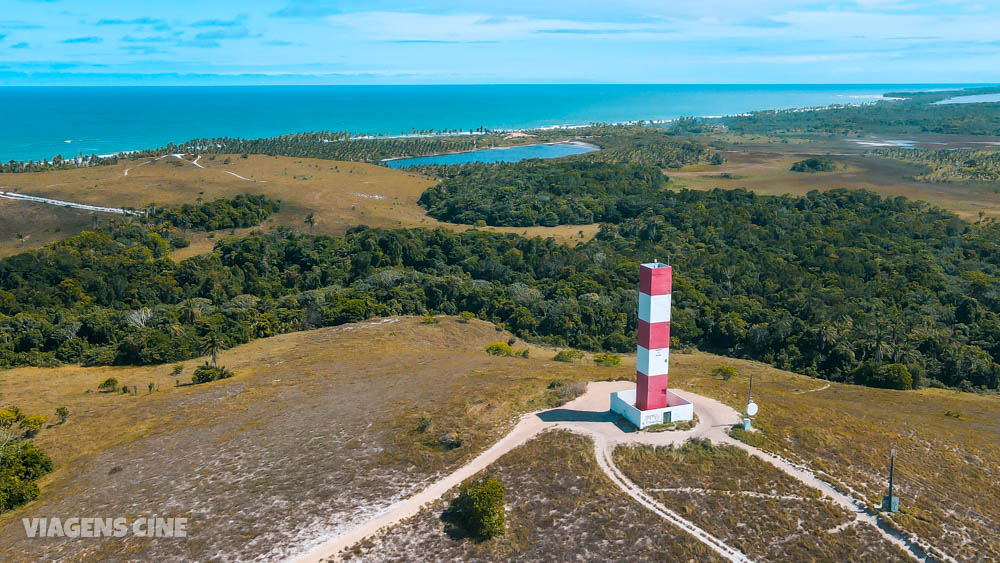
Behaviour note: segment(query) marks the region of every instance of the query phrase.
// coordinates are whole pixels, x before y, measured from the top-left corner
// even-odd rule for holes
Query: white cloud
[[[661,32],[647,24],[589,22],[560,19],[534,18],[519,16],[498,16],[486,14],[427,14],[407,12],[357,12],[330,16],[325,19],[332,24],[345,27],[367,38],[384,41],[431,41],[454,42],[495,41],[523,39],[541,34],[564,35],[582,34],[600,36],[605,35],[634,36]]]

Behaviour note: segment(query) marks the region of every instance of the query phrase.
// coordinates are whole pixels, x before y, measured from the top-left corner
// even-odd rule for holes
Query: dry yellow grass
[[[689,442],[682,447],[620,446],[614,452],[615,463],[630,479],[664,504],[677,510],[721,540],[755,560],[770,561],[854,561],[860,560],[905,561],[907,556],[866,525],[849,525],[854,515],[773,466],[733,446]]]
[[[979,395],[942,390],[896,391],[830,383],[787,372],[756,362],[728,359],[708,354],[672,354],[672,372],[681,375],[672,380],[676,386],[719,399],[741,411],[745,404],[749,374],[754,374],[754,397],[761,410],[754,423],[760,431],[752,436],[754,444],[808,466],[830,482],[850,487],[875,507],[886,492],[890,448],[898,449],[896,495],[901,498],[902,513],[893,517],[899,526],[942,548],[947,554],[960,559],[1000,559],[1000,492],[995,485],[1000,476],[1000,395]],[[741,375],[727,382],[711,375],[712,370],[723,364],[733,365]],[[960,419],[945,415],[949,411],[960,413]]]
[[[296,534],[317,537],[330,531],[333,522],[358,522],[434,474],[458,466],[504,434],[518,414],[550,405],[554,396],[547,386],[552,380],[575,381],[619,376],[618,369],[551,361],[556,350],[533,347],[531,359],[490,356],[484,350],[488,344],[511,336],[482,321],[461,322],[449,316],[432,325],[410,317],[375,326],[367,323],[295,333],[257,341],[222,353],[220,362],[236,372],[235,378],[202,385],[176,387],[170,366],[98,368],[20,368],[0,372],[0,405],[16,404],[26,412],[51,415],[59,405],[69,408],[69,420],[41,431],[35,442],[55,459],[55,471],[43,479],[40,499],[0,518],[0,559],[7,561],[36,560],[46,557],[93,559],[132,557],[155,559],[167,556],[201,560],[220,550],[277,559],[302,540]],[[143,513],[192,517],[192,535],[180,546],[172,542],[130,538],[123,540],[26,540],[20,518],[93,515],[99,517],[135,516]],[[96,393],[98,384],[111,375],[138,394]],[[439,446],[438,437],[456,431],[463,444],[453,450]],[[190,360],[179,380],[187,383],[198,360]],[[421,418],[428,420],[425,430],[417,430]],[[287,511],[286,502],[304,509]]]
[[[409,562],[416,560],[454,561],[621,561],[721,561],[719,557],[705,546],[625,495],[601,470],[594,455],[594,446],[590,439],[564,431],[548,431],[504,455],[477,476],[494,476],[506,486],[506,534],[486,542],[477,542],[467,538],[450,537],[441,516],[458,491],[453,490],[412,517],[377,537],[363,541],[347,559]]]
[[[793,163],[808,157],[828,154],[821,150],[814,153],[808,151],[817,147],[795,145],[791,150],[802,152],[776,152],[778,146],[753,146],[745,150],[724,152],[728,162],[720,166],[696,165],[667,173],[678,187],[701,189],[721,188],[726,189],[746,188],[761,194],[778,195],[788,194],[803,195],[812,190],[822,191],[836,188],[865,189],[887,196],[904,196],[911,199],[927,201],[950,210],[967,219],[977,219],[980,212],[987,216],[1000,217],[1000,192],[985,185],[937,184],[915,181],[910,178],[920,172],[914,165],[884,159],[868,158],[856,154],[829,157],[847,169],[824,173],[802,173],[789,171]],[[720,174],[731,174],[732,178],[721,177]]]
[[[144,159],[88,169],[76,169],[24,174],[0,174],[0,186],[9,191],[94,205],[143,208],[152,203],[164,206],[233,197],[242,193],[264,194],[283,201],[283,209],[268,222],[306,231],[305,216],[314,214],[316,234],[343,234],[349,227],[362,224],[377,227],[447,227],[462,231],[471,227],[440,222],[426,215],[417,202],[420,194],[436,181],[408,172],[364,163],[256,155],[244,159],[234,155],[217,155],[213,161],[203,156],[198,162],[202,168],[172,156],[156,160]],[[36,248],[59,237],[41,236],[45,229],[60,228],[61,236],[69,236],[91,226],[91,213],[54,207],[50,217],[40,216],[33,221],[16,219],[29,204],[11,201],[6,204],[12,211],[4,215],[4,207],[0,207],[0,217],[9,217],[18,223],[9,222],[0,232],[0,252],[16,253],[21,243],[13,238],[15,230],[32,229],[24,248]],[[598,231],[598,224],[577,226],[539,227],[483,227],[487,230],[556,238],[574,245],[591,239]],[[202,233],[193,235],[191,247],[178,251],[176,257],[186,257],[211,250],[213,242]],[[249,179],[243,180],[227,172]]]
[[[8,256],[32,248],[36,248],[93,227],[94,218],[102,214],[95,215],[87,212],[39,203],[34,203],[0,198],[0,257]],[[24,238],[23,242],[17,237],[20,233]]]
[[[293,544],[290,530],[327,531],[330,518],[354,523],[436,472],[458,466],[504,434],[517,414],[552,404],[548,382],[628,378],[634,374],[634,357],[625,356],[621,366],[601,369],[588,360],[570,364],[551,361],[556,350],[532,346],[530,359],[492,357],[483,352],[488,343],[509,338],[487,323],[443,317],[437,325],[406,317],[395,323],[321,329],[260,340],[223,353],[220,361],[238,372],[235,378],[205,385],[175,387],[170,366],[99,368],[21,368],[0,372],[0,404],[17,404],[29,413],[51,414],[58,405],[70,408],[69,422],[45,429],[36,440],[56,461],[56,471],[44,479],[39,500],[0,519],[0,558],[31,561],[40,557],[157,557],[178,547],[161,542],[97,542],[25,541],[21,517],[70,515],[99,508],[108,514],[165,511],[178,515],[212,514],[237,522],[220,528],[214,520],[199,520],[180,554],[193,559],[238,545],[247,554],[265,554],[272,546]],[[1000,501],[994,482],[1000,473],[1000,398],[934,390],[899,392],[821,382],[760,364],[699,353],[673,356],[671,386],[694,391],[742,408],[748,373],[755,374],[755,397],[761,406],[756,444],[807,465],[831,481],[847,484],[873,503],[884,490],[888,448],[900,449],[898,492],[905,510],[897,519],[899,525],[940,546],[955,557],[996,556]],[[139,390],[137,396],[96,393],[96,384],[110,375]],[[450,450],[437,446],[437,436],[453,431],[462,435],[463,446]],[[709,374],[722,363],[734,365],[741,374],[727,383]],[[289,513],[267,499],[307,502],[313,508]],[[185,382],[198,361],[185,362]],[[962,418],[945,417],[945,410],[959,411]]]

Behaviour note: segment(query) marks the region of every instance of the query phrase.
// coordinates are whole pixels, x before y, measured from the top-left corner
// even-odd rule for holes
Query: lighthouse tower
[[[693,405],[668,390],[670,322],[672,282],[672,269],[669,265],[655,262],[640,265],[637,326],[638,332],[636,359],[636,389],[611,394],[611,410],[620,414],[641,429],[651,425],[689,420],[693,419]]]
[[[672,269],[669,265],[654,263],[640,265],[640,280],[638,306],[638,340],[636,364],[637,374],[636,407],[641,411],[666,407],[669,365],[669,345],[672,275]]]

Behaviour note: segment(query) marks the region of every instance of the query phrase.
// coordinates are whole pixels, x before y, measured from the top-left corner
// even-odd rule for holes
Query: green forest
[[[954,96],[988,94],[1000,92],[1000,88],[973,88],[961,90],[917,93],[903,92],[887,92],[884,97],[900,99],[860,105],[844,105],[810,109],[756,111],[743,115],[707,120],[708,124],[723,125],[733,132],[749,134],[815,134],[852,136],[875,133],[931,133],[973,135],[1000,135],[1000,103],[946,104],[934,103]]]
[[[446,180],[424,191],[419,200],[431,216],[439,220],[457,223],[474,224],[480,221],[487,225],[510,226],[552,226],[564,224],[587,224],[597,222],[617,222],[627,215],[633,215],[640,210],[645,199],[656,194],[666,186],[668,180],[657,167],[629,164],[610,164],[580,160],[565,160],[554,162],[530,160],[515,163],[471,164],[446,167]]]
[[[186,204],[177,207],[163,208],[152,206],[141,217],[143,222],[159,225],[166,224],[177,228],[210,231],[248,227],[261,224],[272,214],[280,210],[280,201],[273,200],[264,195],[241,194],[232,199],[221,199],[196,205]]]
[[[580,128],[535,130],[522,137],[510,137],[504,133],[482,130],[441,135],[395,137],[352,134],[348,132],[307,132],[268,138],[250,139],[220,137],[195,139],[183,143],[107,157],[90,156],[65,159],[58,155],[49,161],[22,162],[12,161],[0,165],[0,173],[21,173],[115,164],[124,159],[139,160],[171,154],[256,154],[378,163],[391,158],[412,157],[522,144],[558,142],[582,139],[603,149],[580,157],[595,162],[632,163],[672,169],[712,159],[721,164],[721,155],[712,147],[697,141],[678,137],[679,128],[642,124],[617,125],[595,124]],[[424,172],[433,174],[438,166],[421,167]]]
[[[838,165],[832,159],[824,157],[814,157],[795,162],[791,167],[790,170],[795,172],[812,173],[837,171]]]
[[[716,150],[699,142],[675,136],[675,129],[643,124],[619,125],[596,124],[586,127],[529,131],[526,137],[511,138],[500,132],[481,131],[473,134],[425,137],[375,137],[326,132],[306,133],[259,139],[222,138],[198,139],[135,154],[136,158],[183,152],[195,154],[258,154],[370,162],[380,162],[389,158],[411,157],[521,144],[556,142],[580,139],[598,146],[603,150],[573,157],[596,162],[630,163],[670,168],[677,168],[712,158]],[[442,167],[423,167],[432,172]]]
[[[638,212],[604,225],[597,239],[574,248],[549,240],[478,231],[354,228],[342,237],[303,235],[281,228],[217,242],[215,252],[176,263],[167,256],[168,242],[145,225],[124,221],[0,261],[0,365],[113,364],[154,364],[201,356],[207,336],[225,347],[284,332],[399,314],[456,314],[465,311],[497,323],[526,339],[593,350],[625,352],[634,349],[637,263],[655,258],[675,265],[674,346],[693,346],[834,380],[890,387],[944,385],[970,390],[1000,387],[1000,292],[1000,225],[972,224],[930,205],[858,191],[836,190],[799,197],[760,196],[742,190],[682,191],[661,191],[647,199]]]

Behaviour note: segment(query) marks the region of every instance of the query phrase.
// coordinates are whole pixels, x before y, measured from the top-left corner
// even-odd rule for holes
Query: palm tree
[[[217,360],[219,351],[226,349],[226,340],[224,336],[213,330],[205,335],[202,339],[202,351],[206,354],[211,355],[213,367],[217,368],[218,366]]]
[[[192,299],[189,299],[184,302],[179,311],[180,317],[182,321],[188,324],[193,324],[201,315],[201,310]]]
[[[312,234],[313,229],[315,222],[314,214],[310,213],[305,217],[304,221],[309,227],[309,233]]]

